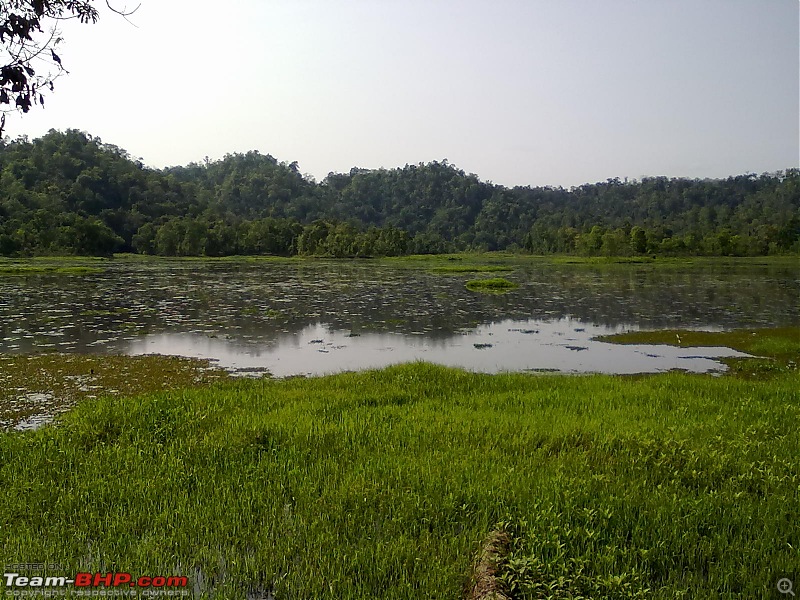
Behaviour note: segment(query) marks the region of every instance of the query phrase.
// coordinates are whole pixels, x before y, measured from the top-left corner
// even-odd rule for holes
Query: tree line
[[[668,254],[749,255],[800,253],[800,169],[758,175],[748,174],[715,180],[656,177],[628,182],[617,179],[565,189],[560,187],[507,187],[487,182],[444,161],[386,169],[351,169],[349,173],[331,173],[320,182],[301,173],[298,166],[254,151],[167,169],[150,169],[122,149],[77,130],[53,131],[35,141],[24,138],[0,143],[0,256],[26,256],[40,254],[108,255],[118,251],[173,256],[278,255],[377,256],[476,250],[501,250],[592,255]]]

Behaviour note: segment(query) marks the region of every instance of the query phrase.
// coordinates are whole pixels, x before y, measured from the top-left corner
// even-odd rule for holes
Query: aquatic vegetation
[[[710,267],[743,267],[752,266],[786,267],[796,269],[797,265],[797,256],[735,257],[699,256],[655,256],[651,255],[637,256],[586,256],[564,255],[549,255],[547,256],[532,256],[527,259],[535,263],[578,267],[615,268],[622,268],[627,267],[671,270],[680,269],[702,269]]]
[[[600,337],[596,339],[603,341],[622,344],[661,344],[688,347],[719,346],[729,347],[759,357],[755,359],[729,358],[722,360],[727,364],[733,373],[744,376],[759,377],[800,370],[800,326],[791,327],[746,329],[731,331],[673,330],[635,331]]]
[[[81,311],[81,315],[85,317],[110,316],[117,315],[125,315],[130,313],[131,309],[124,307],[117,307],[110,309],[99,309],[101,310],[93,309],[86,309]]]
[[[507,272],[515,270],[512,266],[504,265],[456,265],[452,266],[447,266],[435,267],[430,270],[432,273],[441,274],[456,274],[478,272]]]
[[[601,264],[650,264],[655,262],[656,257],[648,255],[642,256],[591,256],[587,257],[575,256],[568,256],[554,256],[549,258],[553,263],[560,264],[590,264],[594,265]],[[681,257],[680,261],[685,263],[690,261]],[[670,262],[669,260],[664,262]]]
[[[519,287],[519,284],[509,281],[504,278],[492,278],[488,279],[483,279],[471,280],[466,283],[466,288],[472,291],[491,293],[503,293]]]
[[[114,260],[120,262],[132,262],[157,264],[169,261],[188,263],[201,263],[205,262],[212,263],[235,264],[264,264],[275,263],[280,264],[295,263],[310,259],[307,257],[296,256],[262,255],[238,255],[214,257],[208,256],[178,256],[164,257],[155,255],[151,255],[128,253],[115,253],[113,256]]]
[[[0,276],[9,275],[38,275],[45,274],[68,275],[82,275],[102,273],[104,269],[99,267],[77,266],[68,266],[37,264],[4,264],[0,263]]]
[[[206,385],[229,378],[225,371],[211,366],[208,362],[178,357],[151,355],[134,357],[44,353],[29,355],[0,355],[0,428],[35,426],[70,408],[82,400],[105,396],[121,397],[174,388],[182,389]]]

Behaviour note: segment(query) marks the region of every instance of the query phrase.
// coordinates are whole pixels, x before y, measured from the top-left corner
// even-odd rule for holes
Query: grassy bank
[[[81,402],[57,427],[0,435],[0,560],[8,562],[57,562],[67,571],[129,571],[142,575],[184,575],[209,597],[238,598],[272,589],[276,598],[461,598],[469,585],[470,564],[486,534],[500,525],[512,534],[511,552],[500,573],[515,598],[689,598],[772,597],[778,577],[800,577],[797,525],[800,516],[797,424],[800,420],[800,376],[793,370],[762,381],[674,373],[647,377],[481,375],[419,363],[375,371],[311,379],[233,381],[193,390],[175,390],[127,398],[102,398]]]

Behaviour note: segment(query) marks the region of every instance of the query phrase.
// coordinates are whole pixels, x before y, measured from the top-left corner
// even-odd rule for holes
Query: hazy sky
[[[130,23],[105,10],[98,25],[67,24],[59,53],[70,74],[60,79],[44,108],[8,121],[5,134],[38,136],[50,129],[78,128],[124,148],[150,166],[165,167],[255,149],[299,166],[320,180],[330,171],[347,171],[352,167],[387,168],[444,159],[487,180],[508,185],[575,185],[616,177],[669,176],[714,177],[798,167],[800,138],[800,5],[797,0],[518,0],[144,0]]]

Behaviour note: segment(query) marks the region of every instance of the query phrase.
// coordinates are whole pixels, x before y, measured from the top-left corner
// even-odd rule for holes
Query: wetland
[[[3,347],[0,356],[0,417],[11,430],[0,434],[0,521],[5,562],[57,564],[68,572],[131,571],[186,576],[196,598],[461,598],[472,583],[472,558],[491,531],[509,540],[497,564],[498,585],[516,598],[585,598],[768,597],[778,579],[800,573],[795,524],[797,520],[799,384],[798,275],[795,261],[709,261],[618,264],[487,256],[364,261],[276,260],[143,260],[128,258],[62,265],[70,270],[12,269],[0,280]],[[469,291],[468,281],[498,274],[518,286],[499,295]],[[61,411],[56,426],[40,426]]]
[[[4,426],[38,424],[85,397],[142,392],[227,376],[313,376],[422,361],[489,373],[508,371],[630,374],[676,370],[721,373],[728,368],[727,360],[749,355],[722,345],[659,344],[645,339],[623,345],[610,343],[609,335],[665,329],[723,331],[732,329],[794,326],[800,322],[800,270],[792,260],[742,260],[648,261],[626,264],[554,260],[488,254],[375,260],[240,259],[218,260],[116,258],[112,260],[85,259],[5,261],[0,266],[0,366],[0,420]],[[145,355],[148,361],[130,362],[131,374],[124,385],[117,378],[103,378],[98,363]],[[20,370],[24,356],[36,357],[37,365]],[[492,293],[475,292],[475,281],[486,283]],[[178,361],[166,357],[192,358],[200,362]]]

